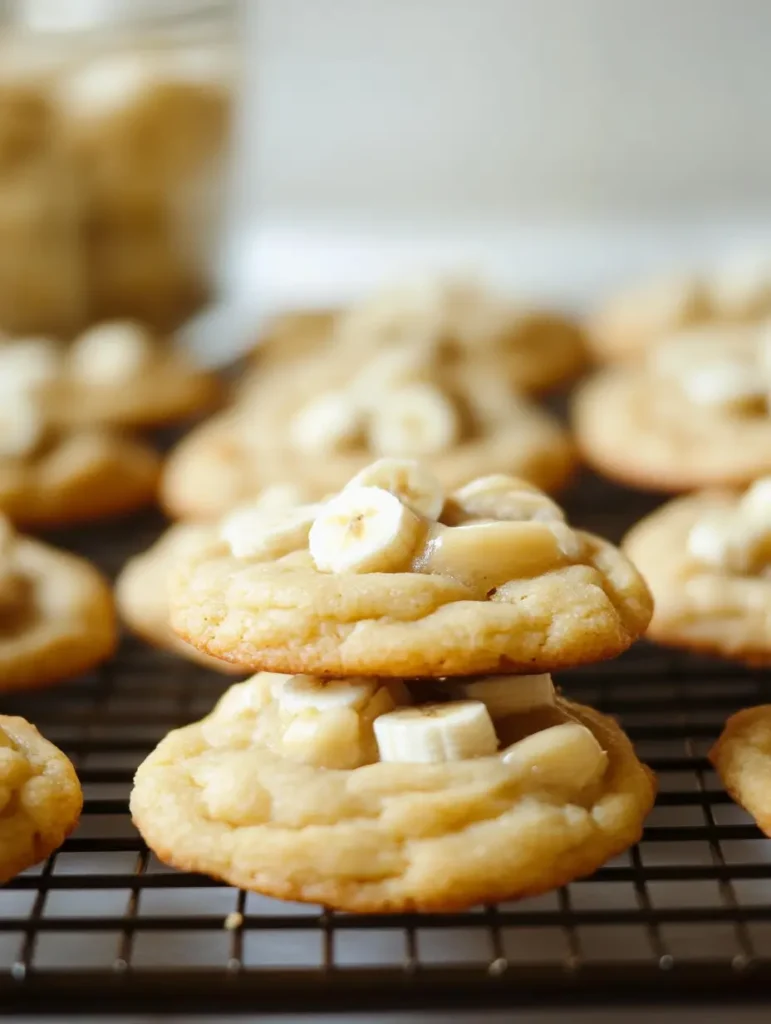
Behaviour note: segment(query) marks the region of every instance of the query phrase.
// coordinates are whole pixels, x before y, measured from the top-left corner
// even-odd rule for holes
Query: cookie
[[[639,574],[621,553],[602,539],[570,529],[557,505],[529,483],[502,475],[478,479],[448,495],[435,477],[416,461],[384,459],[364,469],[334,498],[270,516],[242,510],[224,519],[218,544],[206,545],[180,562],[171,585],[172,627],[197,648],[248,670],[425,677],[511,671],[543,671],[611,658],[623,651],[645,630],[651,615],[651,598]]]
[[[709,753],[709,757],[730,796],[751,814],[765,835],[771,836],[771,704],[741,710],[729,718],[722,734]]]
[[[541,392],[558,386],[581,371],[585,362],[584,338],[581,330],[568,317],[515,304],[472,280],[447,278],[415,282],[405,286],[385,289],[341,315],[335,325],[335,350],[343,359],[356,359],[363,351],[378,352],[393,345],[441,344],[456,358],[466,359],[474,363],[489,361],[498,375],[510,386],[521,392]]]
[[[761,480],[743,495],[727,491],[706,491],[673,500],[638,523],[623,540],[623,549],[645,578],[654,596],[655,609],[647,634],[658,642],[755,663],[771,662],[771,579],[767,570],[771,564],[771,481]]]
[[[277,897],[356,912],[447,911],[538,894],[588,874],[637,841],[654,798],[653,775],[638,761],[628,740],[615,722],[588,708],[552,698],[551,706],[515,712],[478,700],[447,701],[437,693],[431,706],[412,704],[421,687],[370,679],[327,681],[262,674],[228,691],[210,717],[168,735],[138,769],[130,802],[133,819],[148,844],[163,861],[183,870],[206,873],[233,885]]]
[[[146,444],[101,428],[68,431],[51,427],[37,402],[27,396],[4,394],[0,385],[0,511],[17,523],[37,527],[49,527],[96,520],[128,512],[148,504],[154,499],[160,464],[159,456]]]
[[[174,423],[211,409],[221,398],[221,385],[215,374],[201,369],[180,349],[153,336],[147,328],[133,321],[112,321],[95,325],[80,335],[69,349],[45,339],[30,339],[6,343],[0,350],[0,374],[3,380],[1,391],[33,391],[44,404],[46,415],[54,425],[66,428],[89,426],[153,427]]]
[[[655,276],[625,288],[612,297],[590,317],[587,326],[587,341],[593,355],[601,361],[638,360],[647,350],[683,330],[710,324],[724,326],[759,321],[771,315],[771,261],[766,253],[737,253],[710,271]]]
[[[214,517],[272,484],[298,480],[316,497],[337,489],[378,455],[430,457],[435,473],[450,488],[477,474],[508,472],[527,478],[545,489],[554,490],[565,484],[574,468],[573,444],[557,420],[525,398],[515,397],[490,364],[446,359],[436,345],[414,348],[394,347],[375,356],[355,371],[332,356],[264,371],[233,409],[201,426],[182,441],[167,462],[161,487],[161,500],[171,516],[200,519]]]
[[[573,422],[576,440],[586,460],[599,471],[623,483],[640,488],[672,492],[712,486],[740,486],[771,470],[771,417],[768,404],[771,391],[771,358],[762,330],[750,328],[698,330],[652,351],[641,365],[604,368],[579,389],[573,405]]]
[[[62,752],[41,736],[37,729],[22,718],[2,715],[0,719],[0,883],[4,883],[22,871],[42,861],[59,848],[78,823],[83,801],[81,788],[72,765]]]
[[[157,647],[170,650],[186,658],[197,661],[206,667],[227,673],[237,673],[238,669],[228,663],[203,654],[179,638],[169,627],[169,605],[167,589],[168,575],[177,558],[192,544],[194,547],[211,533],[210,528],[193,524],[176,524],[167,530],[157,542],[146,551],[128,560],[116,581],[115,597],[119,613],[124,622],[135,634]]]
[[[41,687],[75,676],[94,667],[112,654],[118,641],[110,588],[99,572],[83,559],[14,532],[7,520],[0,518],[0,690],[7,691]]]

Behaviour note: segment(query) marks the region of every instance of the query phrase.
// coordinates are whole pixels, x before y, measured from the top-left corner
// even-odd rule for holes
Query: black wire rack
[[[771,843],[726,795],[704,756],[730,712],[771,699],[769,675],[642,645],[619,660],[559,677],[567,694],[619,717],[643,757],[659,774],[660,794],[640,844],[587,879],[536,899],[446,915],[353,916],[247,894],[200,876],[168,870],[149,852],[130,822],[127,803],[134,768],[167,731],[204,715],[228,683],[216,675],[127,639],[114,662],[74,684],[3,702],[3,711],[24,714],[74,759],[87,799],[80,827],[57,854],[0,889],[0,1012],[83,1012],[280,1010],[284,1011],[505,1006],[591,1002],[762,998],[771,991]],[[627,525],[657,503],[586,478],[567,502],[575,520],[617,539]],[[115,572],[128,554],[147,545],[162,525],[150,517],[56,539]]]

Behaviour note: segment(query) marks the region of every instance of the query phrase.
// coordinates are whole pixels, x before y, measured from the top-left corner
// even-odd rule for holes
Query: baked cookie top
[[[600,371],[579,390],[574,403],[574,425],[577,441],[587,460],[604,473],[636,486],[665,491],[677,491],[709,486],[740,486],[771,470],[771,336],[764,327],[710,328],[690,331],[651,351],[641,365],[614,367]]]
[[[548,676],[458,681],[434,685],[429,704],[418,703],[426,689],[399,681],[361,678],[334,680],[263,673],[229,690],[211,715],[201,722],[170,734],[138,769],[131,801],[132,816],[148,843],[162,859],[183,869],[205,872],[237,885],[293,900],[305,900],[353,911],[447,910],[542,892],[592,870],[637,839],[655,793],[651,775],[637,760],[628,741],[616,724],[591,710],[556,699]]]
[[[724,326],[759,321],[771,315],[771,261],[767,254],[738,253],[709,271],[665,274],[634,283],[618,292],[590,318],[587,328],[587,338],[590,349],[601,360],[614,361],[640,358],[649,349],[682,330],[709,324]]]
[[[648,632],[654,639],[749,661],[767,661],[771,655],[771,478],[758,480],[743,494],[726,491],[705,491],[672,501],[638,523],[624,539],[623,549],[639,568],[653,592],[656,608]]]
[[[17,390],[0,384],[0,510],[19,523],[37,526],[59,525],[96,519],[141,507],[153,499],[160,467],[160,458],[148,445],[102,427],[71,429],[52,424],[45,398],[25,390]]]
[[[68,347],[45,338],[27,338],[0,344],[0,394],[9,391],[33,393],[43,398],[49,418],[60,427],[107,425],[142,427],[157,426],[188,418],[211,408],[221,396],[221,387],[215,375],[196,366],[191,357],[170,342],[155,338],[148,329],[133,321],[105,321],[86,330]]]
[[[117,639],[112,597],[108,584],[87,561],[16,533],[8,520],[0,515],[0,690],[14,690],[46,685],[79,674],[112,655]]]
[[[172,586],[172,627],[197,648],[249,669],[343,675],[443,676],[493,672],[544,670],[610,658],[627,648],[645,630],[651,614],[650,596],[638,573],[620,552],[599,538],[569,528],[559,507],[530,483],[503,475],[480,478],[449,494],[426,468],[411,460],[383,459],[362,470],[333,498],[272,516],[246,508],[232,513],[222,524],[219,545],[206,546],[180,564]]]
[[[470,363],[464,358],[448,357],[438,345],[423,344],[414,348],[395,346],[372,356],[356,371],[352,359],[326,357],[265,372],[244,392],[233,410],[201,426],[182,441],[168,461],[162,485],[163,503],[172,514],[186,518],[210,518],[257,494],[263,487],[292,480],[299,481],[317,497],[336,489],[377,456],[430,457],[436,474],[448,487],[457,486],[475,474],[509,471],[551,491],[564,484],[574,465],[572,443],[557,420],[525,398],[516,396],[488,362]]]
[[[21,718],[2,715],[0,719],[0,884],[5,882],[27,868],[41,861],[59,847],[78,822],[83,802],[81,789],[72,765],[65,755],[40,735],[36,728]]]
[[[710,752],[709,757],[730,796],[754,817],[758,825],[767,835],[771,835],[771,704],[741,710],[729,718],[722,734]]]

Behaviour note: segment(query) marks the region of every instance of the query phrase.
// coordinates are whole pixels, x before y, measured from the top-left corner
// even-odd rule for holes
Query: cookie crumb
[[[242,926],[244,921],[243,915],[239,912],[231,912],[226,916],[224,923],[224,929],[231,931],[236,930]]]

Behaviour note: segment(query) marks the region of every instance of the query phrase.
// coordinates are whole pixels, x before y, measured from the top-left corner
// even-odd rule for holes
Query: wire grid
[[[729,712],[771,699],[768,675],[640,644],[620,660],[564,674],[558,680],[570,696],[618,716],[643,757],[659,774],[660,794],[641,843],[591,877],[536,899],[446,915],[353,916],[240,892],[205,877],[167,869],[149,852],[129,821],[127,803],[134,768],[168,730],[204,715],[229,683],[214,674],[128,639],[115,662],[72,685],[4,702],[4,711],[26,715],[73,758],[87,799],[81,826],[57,854],[0,889],[0,1010],[98,1011],[102,1015],[136,1009],[264,1008],[331,1010],[396,1006],[499,1005],[587,1000],[762,996],[771,978],[771,844],[724,792],[704,756]],[[656,503],[587,478],[568,501],[574,518],[617,539],[627,524]],[[149,519],[59,538],[69,546],[87,552],[113,574],[130,550],[141,550],[161,527]]]

